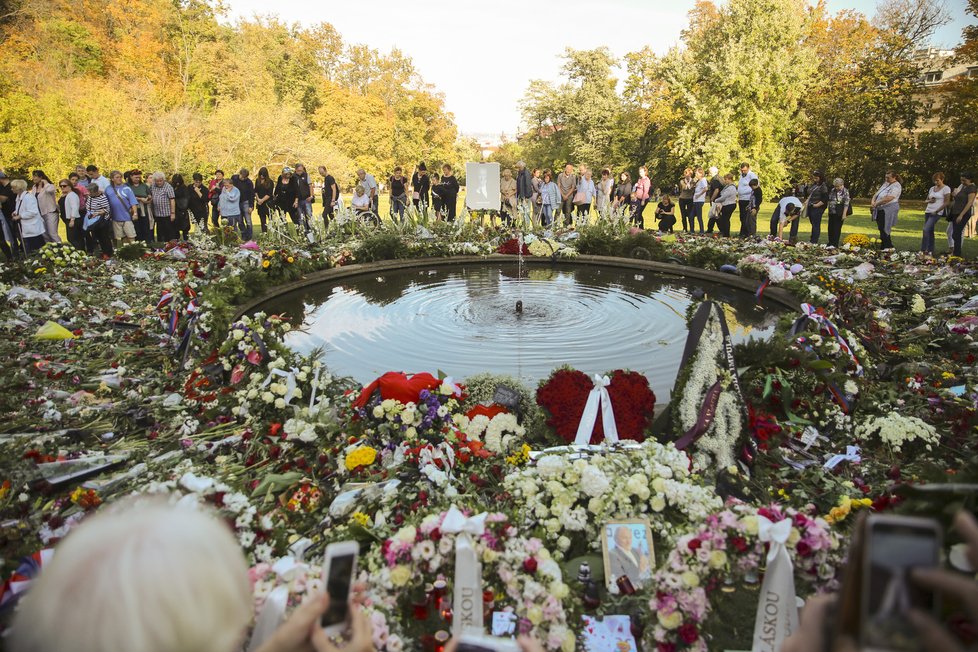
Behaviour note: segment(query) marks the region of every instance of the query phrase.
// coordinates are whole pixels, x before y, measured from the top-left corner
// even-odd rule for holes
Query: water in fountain
[[[565,263],[538,265],[513,260],[377,272],[285,295],[260,307],[268,313],[289,315],[297,328],[286,340],[289,346],[304,353],[322,347],[326,364],[334,374],[350,375],[365,383],[390,370],[413,372],[441,369],[459,379],[486,371],[517,376],[531,387],[564,363],[592,373],[627,368],[647,374],[660,400],[666,400],[675,377],[688,331],[685,316],[695,296],[708,289],[711,298],[723,302],[735,343],[751,337],[768,338],[777,320],[777,309],[758,306],[753,293],[700,281],[662,276],[646,271]],[[513,310],[517,300],[523,301],[523,313]]]

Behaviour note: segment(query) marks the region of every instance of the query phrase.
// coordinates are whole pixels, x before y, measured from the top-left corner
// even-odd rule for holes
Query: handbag
[[[588,203],[587,197],[583,191],[578,190],[573,198],[573,203],[576,205],[580,205]]]

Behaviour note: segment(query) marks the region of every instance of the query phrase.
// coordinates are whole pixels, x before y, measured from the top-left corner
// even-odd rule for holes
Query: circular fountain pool
[[[687,333],[686,310],[702,293],[727,305],[726,316],[734,342],[771,336],[777,316],[776,310],[759,307],[752,293],[713,282],[665,276],[651,271],[566,263],[556,267],[529,266],[520,279],[516,262],[490,262],[389,270],[333,281],[278,296],[260,305],[266,313],[286,313],[297,328],[288,335],[287,344],[302,353],[322,347],[325,361],[333,373],[350,376],[365,384],[388,370],[415,372],[440,370],[459,379],[481,372],[515,375],[531,387],[561,365],[569,365],[591,374],[625,367],[646,374],[660,400],[667,400],[678,369]],[[522,301],[522,312],[516,312],[516,301]]]

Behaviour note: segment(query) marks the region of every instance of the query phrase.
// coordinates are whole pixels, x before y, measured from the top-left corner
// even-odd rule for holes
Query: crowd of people
[[[36,251],[47,242],[60,242],[59,226],[62,222],[68,242],[79,249],[108,256],[122,243],[187,239],[193,225],[204,231],[224,225],[237,229],[243,239],[253,239],[253,212],[257,212],[263,233],[274,215],[309,230],[318,194],[322,208],[319,216],[328,223],[341,205],[340,185],[323,165],[314,180],[302,163],[286,168],[274,180],[263,166],[252,181],[250,170],[243,168],[228,178],[220,168],[207,181],[197,172],[188,184],[181,174],[152,173],[145,181],[142,170],[111,171],[106,178],[95,165],[80,166],[55,184],[42,170],[34,170],[30,182],[0,173],[0,225],[3,231],[2,250],[8,260]],[[758,176],[745,161],[738,171],[721,175],[718,167],[685,169],[676,183],[654,186],[645,167],[639,167],[634,182],[628,170],[614,176],[608,167],[595,179],[589,166],[568,163],[561,172],[529,167],[520,160],[515,171],[503,169],[500,181],[500,210],[489,213],[494,225],[498,216],[507,223],[519,215],[541,227],[590,221],[593,209],[601,219],[617,217],[644,229],[648,204],[655,204],[653,219],[659,231],[714,234],[730,238],[733,213],[739,212],[740,238],[757,237],[757,218],[765,196]],[[390,219],[403,222],[410,206],[450,222],[456,220],[460,185],[450,164],[429,175],[425,162],[420,162],[409,178],[398,165],[383,187],[372,174],[358,170],[349,203],[354,212],[366,220],[380,223],[379,197],[382,190],[390,192]],[[829,246],[839,247],[846,218],[852,214],[853,202],[842,178],[831,182],[817,169],[809,179],[777,194],[778,203],[770,220],[770,236],[796,241],[801,220],[807,219],[811,227],[810,243],[819,243],[824,219]],[[937,224],[946,219],[949,248],[959,257],[966,229],[974,229],[975,172],[961,172],[958,187],[946,186],[944,173],[936,173],[926,203],[921,251],[934,255]],[[902,186],[899,174],[890,170],[869,204],[883,250],[893,247],[891,233],[899,215]]]

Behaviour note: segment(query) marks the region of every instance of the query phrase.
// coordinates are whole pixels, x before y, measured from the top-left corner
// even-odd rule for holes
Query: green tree
[[[595,164],[610,160],[614,150],[616,120],[621,111],[621,102],[616,90],[617,81],[611,71],[618,62],[607,47],[590,50],[565,49],[562,71],[565,81],[560,86],[537,80],[531,82],[526,97],[521,104],[523,122],[530,128],[524,145],[533,160],[549,167],[562,165],[569,160]]]

